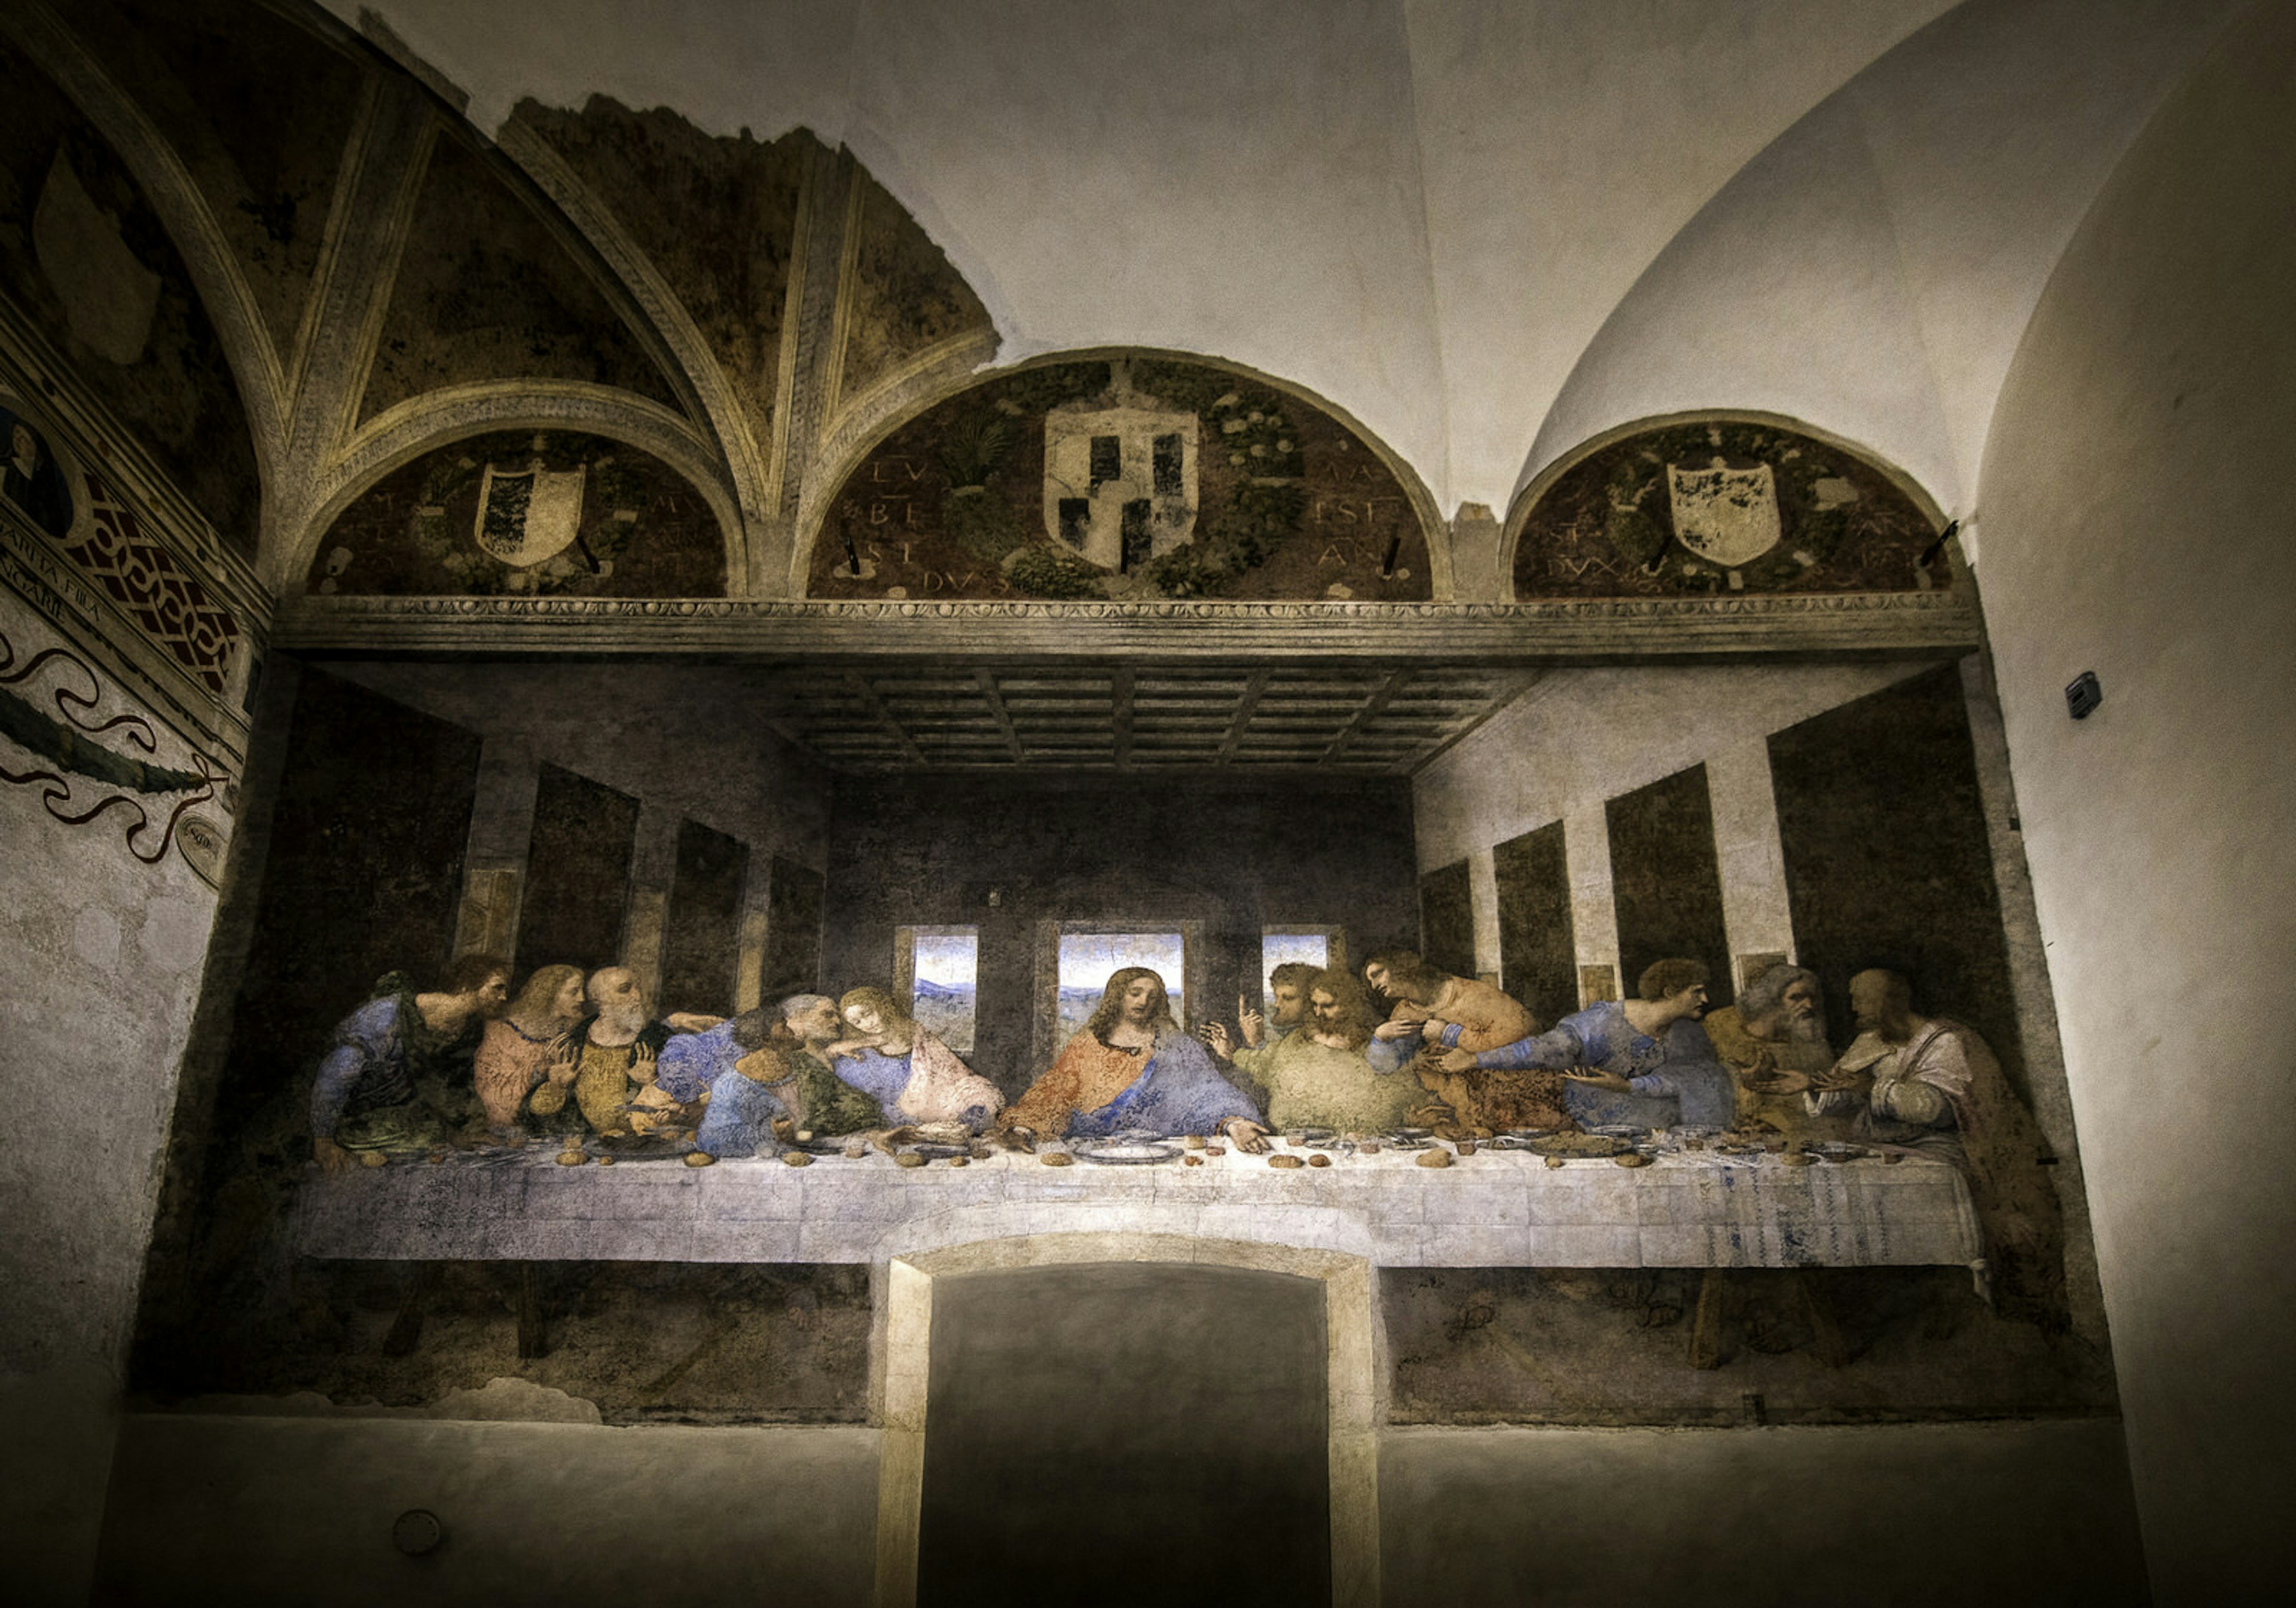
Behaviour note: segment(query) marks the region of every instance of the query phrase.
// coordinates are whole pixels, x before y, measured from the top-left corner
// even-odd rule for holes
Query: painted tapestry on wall
[[[1431,596],[1427,543],[1413,499],[1371,445],[1317,406],[1265,382],[1202,363],[1146,355],[1033,365],[983,382],[902,425],[849,474],[830,506],[813,547],[808,595],[820,598],[1423,600]]]
[[[233,548],[251,556],[257,540],[260,486],[248,422],[224,351],[175,245],[119,155],[33,65],[6,44],[0,45],[0,292],[32,324]]]
[[[344,510],[319,544],[307,584],[320,595],[718,596],[725,591],[725,543],[711,509],[684,478],[646,453],[621,443],[573,432],[501,432],[439,448],[386,476]]]
[[[1553,479],[1521,519],[1513,573],[1518,599],[1893,592],[1935,589],[1949,584],[1948,566],[1931,548],[1937,533],[1909,496],[1887,476],[1856,454],[1772,422],[1725,419],[1677,423],[1640,432],[1597,449]]]

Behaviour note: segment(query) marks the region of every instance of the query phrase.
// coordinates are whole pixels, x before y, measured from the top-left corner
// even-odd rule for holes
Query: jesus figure
[[[1000,1116],[999,1128],[1017,1137],[1102,1138],[1121,1133],[1169,1137],[1225,1133],[1242,1152],[1266,1151],[1265,1129],[1251,1101],[1220,1074],[1202,1044],[1182,1031],[1171,1015],[1165,984],[1157,971],[1144,967],[1124,967],[1110,975],[1101,1001],[1085,1028],[1072,1038],[1048,1070]]]

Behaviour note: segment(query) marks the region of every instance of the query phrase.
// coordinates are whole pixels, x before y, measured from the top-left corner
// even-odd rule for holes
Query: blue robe
[[[1634,1030],[1620,1002],[1607,1000],[1563,1018],[1553,1030],[1477,1056],[1478,1065],[1487,1068],[1532,1067],[1554,1070],[1599,1069],[1626,1078],[1633,1087],[1628,1094],[1572,1082],[1565,1084],[1565,1110],[1583,1127],[1625,1125],[1652,1128],[1728,1126],[1735,1115],[1735,1095],[1729,1074],[1718,1059],[1702,1025],[1684,1018],[1669,1025],[1661,1042]]]
[[[1163,1137],[1218,1133],[1225,1122],[1240,1118],[1259,1122],[1261,1115],[1250,1098],[1221,1075],[1207,1049],[1193,1037],[1176,1030],[1159,1036],[1140,1077],[1107,1104],[1094,1111],[1076,1111],[1068,1126],[1067,1138],[1102,1138],[1121,1133],[1145,1133]]]

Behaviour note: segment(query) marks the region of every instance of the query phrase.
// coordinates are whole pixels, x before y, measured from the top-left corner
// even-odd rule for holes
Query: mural
[[[288,11],[230,0],[111,0],[107,5],[72,7],[81,39],[153,119],[207,201],[258,303],[271,339],[283,355],[292,349],[324,240],[338,167],[374,64],[324,40]]]
[[[1813,813],[1888,833],[1902,804],[1886,764],[1923,767],[1956,823],[1920,839],[1926,862],[1973,886],[1962,858],[1984,833],[1951,776],[1959,686],[1949,672],[1910,676],[1775,738],[1795,897],[1835,910],[1809,926],[1812,964],[1662,951],[1586,1003],[1554,965],[1504,987],[1422,948],[1408,790],[1388,780],[1127,788],[1111,781],[857,778],[830,794],[827,875],[696,822],[659,790],[676,763],[593,782],[575,740],[611,710],[513,722],[574,768],[539,767],[516,960],[451,944],[471,823],[505,808],[472,733],[354,687],[308,677],[264,902],[234,1074],[205,1238],[148,1308],[146,1381],[171,1391],[318,1389],[406,1404],[485,1384],[484,1359],[515,1344],[520,1370],[628,1418],[660,1410],[841,1420],[860,1411],[853,1366],[832,1354],[865,1312],[853,1269],[945,1230],[1034,1232],[1066,1200],[1118,1209],[1141,1231],[1183,1231],[1218,1207],[1283,1242],[1291,1212],[1340,1213],[1381,1261],[1399,1421],[1611,1423],[1814,1422],[2111,1409],[2110,1363],[2071,1327],[2053,1157],[2014,1074],[1981,943],[1952,969],[1911,939],[1976,928],[1976,892],[1929,907],[1838,894],[1841,861],[1799,823]],[[1681,795],[1657,832],[1709,842],[1656,861],[1664,875],[1714,877],[1706,793],[1671,778],[1619,796]],[[1569,861],[1557,844],[1513,865],[1503,896],[1538,911]],[[236,1318],[189,1350],[167,1302],[226,1293]],[[655,1299],[694,1353],[649,1342],[620,1369],[607,1355]],[[295,935],[372,886],[398,890],[313,944]],[[770,1354],[789,1378],[744,1399],[725,1369]],[[543,862],[569,832],[599,840],[576,884]],[[1808,740],[1875,759],[1807,775],[1792,760]],[[674,1216],[628,1213],[632,1190],[700,1189]],[[726,870],[715,904],[682,895],[704,846]],[[699,1318],[721,1288],[748,1313],[808,1312],[805,1324]],[[787,1272],[709,1270],[729,1246]],[[598,904],[578,935],[561,919],[577,893]],[[1660,898],[1613,870],[1621,907]],[[1621,830],[1610,852],[1649,860],[1653,845]]]
[[[1030,366],[986,380],[901,426],[845,478],[814,544],[809,595],[824,598],[1308,598],[1373,601],[1421,600],[1432,596],[1426,538],[1413,499],[1367,441],[1307,400],[1227,370],[1147,355]]]
[[[513,123],[540,137],[592,190],[660,272],[714,353],[758,444],[772,440],[798,209],[808,169],[826,152],[811,133],[799,128],[767,143],[748,134],[714,138],[665,108],[636,111],[604,96],[592,96],[578,112],[523,100],[512,111]]]
[[[857,174],[851,265],[839,391],[843,399],[857,397],[906,361],[958,336],[989,331],[991,322],[979,298],[914,220],[874,178]]]
[[[42,429],[30,419],[0,401],[0,437],[7,442],[7,457],[0,464],[0,495],[49,535],[61,538],[69,534],[74,520],[73,497],[63,467],[56,459]]]
[[[440,124],[359,411],[363,421],[400,402],[461,382],[510,379],[571,380],[619,388],[678,411],[681,405],[668,379],[588,267],[554,230],[503,159],[480,148],[461,126]]]
[[[318,547],[307,583],[316,594],[447,594],[612,597],[724,595],[725,543],[714,514],[684,478],[644,451],[578,432],[508,432],[476,437],[436,450],[386,476],[340,514]]]
[[[50,822],[68,828],[112,832],[129,855],[144,865],[157,865],[174,850],[205,879],[213,883],[226,831],[211,817],[192,813],[204,806],[213,815],[224,815],[235,786],[226,770],[158,727],[77,649],[57,641],[35,648],[32,643],[53,634],[9,593],[0,593],[0,783],[36,799]]]
[[[73,372],[236,551],[251,556],[257,537],[259,482],[249,427],[228,363],[178,252],[119,155],[30,62],[0,43],[0,73],[11,88],[0,101],[0,290],[68,362]]]
[[[1897,483],[1856,454],[1773,422],[1722,417],[1654,428],[1599,447],[1554,478],[1520,516],[1513,571],[1516,597],[1653,597],[1739,593],[1887,592],[1937,589],[1951,583],[1931,523]]]

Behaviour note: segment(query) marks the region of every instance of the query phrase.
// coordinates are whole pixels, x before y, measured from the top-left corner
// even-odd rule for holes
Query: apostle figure
[[[1377,1134],[1402,1126],[1423,1094],[1415,1080],[1392,1066],[1383,1072],[1374,1067],[1365,1053],[1373,1038],[1374,1018],[1369,1000],[1349,972],[1337,968],[1311,972],[1306,988],[1309,1020],[1274,1042],[1262,1042],[1259,1014],[1240,1009],[1240,1026],[1248,1043],[1234,1047],[1222,1024],[1205,1028],[1205,1041],[1215,1056],[1235,1065],[1266,1091],[1269,1123],[1279,1131],[1321,1127],[1342,1133]],[[1283,1019],[1280,998],[1276,1020]]]
[[[1524,1006],[1489,984],[1442,973],[1411,951],[1389,951],[1370,957],[1364,965],[1364,978],[1373,990],[1393,1002],[1389,1019],[1378,1027],[1368,1052],[1371,1065],[1383,1071],[1413,1064],[1418,1081],[1458,1122],[1468,1127],[1549,1129],[1567,1126],[1560,1078],[1550,1070],[1478,1064],[1444,1051],[1476,1053],[1495,1050],[1536,1033],[1538,1021]]]
[[[545,1082],[551,1068],[575,1059],[571,1036],[585,1015],[585,980],[579,968],[570,965],[545,965],[532,972],[504,1015],[487,1022],[474,1060],[474,1087],[493,1137],[515,1144],[523,1139],[518,1120],[529,1096]]]
[[[455,1073],[475,1038],[474,1028],[506,1007],[509,967],[496,958],[473,955],[454,960],[436,990],[417,992],[400,973],[379,981],[374,996],[341,1022],[315,1077],[310,1114],[315,1160],[331,1172],[354,1165],[356,1152],[389,1152],[429,1147],[444,1139],[450,1119],[439,1108],[438,1091],[460,1081]]]
[[[698,1150],[714,1158],[731,1158],[777,1152],[783,1138],[834,1138],[885,1127],[885,1116],[876,1098],[835,1076],[827,1052],[845,1027],[835,1001],[817,994],[798,994],[785,999],[776,1007],[744,1014],[697,1040],[724,1034],[722,1047],[711,1050],[711,1065],[722,1062],[726,1046],[741,1051],[713,1079],[695,1142]]]
[[[1676,958],[1658,960],[1638,978],[1636,1000],[1601,1002],[1564,1018],[1554,1029],[1479,1055],[1463,1049],[1447,1052],[1439,1064],[1448,1072],[1530,1067],[1552,1069],[1567,1081],[1566,1110],[1581,1126],[1623,1125],[1659,1129],[1680,1126],[1725,1127],[1734,1118],[1735,1102],[1729,1076],[1719,1065],[1697,1018],[1705,1008],[1707,967],[1697,960]]]
[[[1141,1133],[1167,1137],[1225,1133],[1244,1152],[1266,1151],[1265,1129],[1249,1098],[1221,1076],[1204,1045],[1180,1030],[1171,1014],[1161,975],[1148,967],[1123,967],[1111,975],[1095,1012],[1041,1077],[1002,1114],[999,1129],[1024,1143],[1037,1136],[1081,1139]]]
[[[560,1061],[530,1098],[529,1110],[546,1117],[562,1111],[570,1095],[589,1130],[603,1137],[648,1136],[689,1124],[694,1115],[672,1096],[656,1087],[658,1056],[674,1029],[652,1017],[636,974],[627,967],[610,967],[591,974],[586,992],[594,1015],[569,1035],[570,1056]]]
[[[1983,1234],[1999,1310],[2051,1326],[2064,1322],[2062,1213],[2055,1192],[2041,1164],[2046,1142],[1982,1037],[1962,1023],[1915,1015],[1909,983],[1900,974],[1874,968],[1852,976],[1849,994],[1859,1033],[1832,1070],[1811,1080],[1807,1101],[1812,1112],[1853,1111],[1858,1137],[1937,1155],[1964,1171]]]
[[[1819,1115],[1808,1111],[1799,1091],[1810,1086],[1807,1080],[1832,1068],[1834,1057],[1824,1038],[1818,980],[1814,972],[1781,962],[1749,980],[1734,1005],[1708,1013],[1701,1023],[1719,1059],[1737,1081],[1737,1126],[1770,1129],[1796,1139],[1847,1138],[1850,1119],[1839,1114]],[[1775,1081],[1779,1073],[1800,1074],[1804,1081],[1782,1087]]]
[[[890,992],[873,986],[850,990],[839,1000],[840,1014],[853,1033],[825,1050],[838,1078],[877,1099],[888,1122],[908,1125],[958,1123],[978,1133],[1002,1108],[1005,1099],[994,1084],[972,1071],[938,1036],[922,1029]]]

